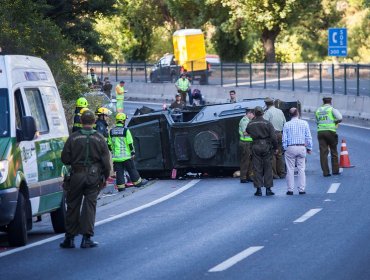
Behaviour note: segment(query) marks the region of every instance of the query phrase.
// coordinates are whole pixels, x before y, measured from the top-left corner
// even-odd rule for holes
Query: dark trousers
[[[133,184],[136,185],[140,183],[141,182],[141,178],[136,168],[133,159],[129,159],[122,162],[114,162],[113,164],[116,175],[117,185],[124,185],[125,183],[124,172],[127,171]]]
[[[96,212],[97,197],[99,192],[99,185],[87,185],[86,182],[87,172],[81,172],[79,173],[74,173],[71,175],[70,188],[66,192],[67,213],[66,214],[66,235],[73,236],[80,234],[92,236],[94,235],[94,228]]]
[[[278,153],[272,155],[272,163],[273,175],[275,176],[284,177],[286,173],[285,168],[285,164],[284,159],[282,153],[282,133],[280,132],[276,132],[277,141],[278,147]]]
[[[259,188],[265,186],[263,187],[269,188],[273,187],[272,163],[272,153],[270,152],[266,154],[261,154],[256,150],[255,145],[252,145],[252,161],[254,177],[253,178],[254,187]]]
[[[240,153],[240,180],[251,180],[253,175],[252,166],[252,157],[251,146],[251,142],[241,141],[239,141]]]
[[[328,156],[329,150],[330,148],[331,157],[332,173],[339,173],[339,166],[337,146],[338,144],[338,136],[336,132],[330,131],[319,131],[318,134],[318,138],[320,153],[320,162],[324,177],[325,176],[331,173],[330,172],[328,162]]]

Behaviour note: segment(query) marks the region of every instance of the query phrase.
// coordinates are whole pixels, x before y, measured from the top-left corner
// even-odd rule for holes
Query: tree
[[[62,35],[60,28],[51,21],[38,12],[40,7],[34,2],[30,0],[3,0],[1,4],[0,15],[1,32],[0,33],[0,45],[4,53],[11,54],[31,55],[41,57],[47,61],[53,73],[61,93],[65,99],[70,99],[85,91],[83,79],[80,70],[71,63],[70,55],[77,52],[72,43]]]
[[[108,46],[101,43],[100,34],[93,28],[97,17],[103,15],[108,16],[116,13],[116,7],[115,9],[116,0],[88,0],[84,1],[72,0],[32,0],[39,5],[39,11],[48,19],[54,22],[60,28],[63,35],[76,45],[82,48],[88,56],[97,55],[102,57],[106,61],[111,61],[111,56],[106,50]]]
[[[238,21],[243,23],[241,31],[244,36],[248,36],[248,33],[251,29],[259,32],[265,54],[265,62],[276,62],[275,51],[275,42],[277,37],[281,31],[285,30],[289,27],[297,25],[306,18],[314,15],[321,9],[320,0],[273,0],[243,0],[239,1],[227,0],[221,0],[224,5],[230,7],[232,20],[238,22]]]

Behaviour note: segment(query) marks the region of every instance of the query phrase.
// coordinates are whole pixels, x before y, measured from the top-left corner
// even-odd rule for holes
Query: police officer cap
[[[178,97],[176,96],[181,96],[180,93],[175,93],[177,94],[174,96]]]
[[[81,122],[82,124],[91,125],[95,123],[95,116],[94,112],[91,111],[91,110],[87,110],[83,112],[81,116]]]
[[[324,103],[326,101],[331,101],[332,99],[332,97],[328,96],[327,96],[323,97],[323,99]]]
[[[119,82],[124,84],[125,82],[121,80],[121,81]]]
[[[258,113],[263,114],[263,108],[260,106],[256,106],[254,110],[254,111],[257,115]]]
[[[269,97],[268,97],[264,99],[264,102],[267,104],[272,104],[273,102],[273,100]]]

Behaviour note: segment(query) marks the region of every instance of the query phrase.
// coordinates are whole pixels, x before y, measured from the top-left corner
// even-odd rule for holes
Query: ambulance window
[[[42,100],[41,94],[39,90],[34,88],[35,89],[27,88],[29,89],[25,89],[25,92],[26,96],[29,106],[31,112],[31,116],[34,117],[38,131],[42,134],[42,133],[46,133],[50,130],[49,129],[45,112],[44,106]]]
[[[21,120],[24,115],[25,117],[25,112],[24,105],[22,99],[21,92],[18,88],[18,90],[16,90],[14,95],[15,97],[15,111],[16,123],[16,127],[17,129],[21,129]]]
[[[10,128],[9,130],[10,123],[9,105],[8,94],[7,89],[0,89],[0,138],[3,137],[9,137],[10,135]]]

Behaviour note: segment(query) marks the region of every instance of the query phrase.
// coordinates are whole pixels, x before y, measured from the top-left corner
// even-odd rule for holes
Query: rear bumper
[[[18,194],[18,189],[14,187],[15,188],[4,189],[6,190],[0,190],[0,226],[4,226],[9,224],[14,218],[15,213],[17,204]]]

